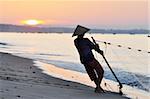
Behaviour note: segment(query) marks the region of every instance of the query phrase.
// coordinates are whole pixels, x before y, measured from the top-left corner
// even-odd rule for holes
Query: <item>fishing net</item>
[[[144,35],[133,35],[126,34],[122,35],[96,35],[94,36],[96,41],[100,46],[103,51],[104,51],[104,55],[105,55],[110,65],[118,78],[122,84],[124,84],[141,89],[147,91],[149,91],[150,87],[149,80],[150,82],[149,66],[150,52],[148,51],[149,47],[148,42],[150,41],[148,36]],[[109,69],[107,65],[104,61],[102,57],[99,55],[95,54],[100,63],[104,66],[105,72],[104,78],[109,79],[116,81],[117,82],[115,78],[113,77],[112,73]]]

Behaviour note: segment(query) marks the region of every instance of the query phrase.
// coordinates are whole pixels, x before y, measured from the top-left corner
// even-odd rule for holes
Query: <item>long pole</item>
[[[121,83],[112,69],[108,62],[103,54],[102,53],[102,57],[103,57],[105,61],[112,73],[119,84],[119,93],[122,95],[123,94],[121,88],[122,90],[122,86],[123,87]],[[91,37],[94,43],[97,44],[93,37]]]

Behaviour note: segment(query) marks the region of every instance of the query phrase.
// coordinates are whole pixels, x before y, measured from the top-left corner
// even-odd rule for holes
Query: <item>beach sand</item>
[[[71,99],[127,99],[127,97],[119,95],[120,94],[108,92],[104,93],[94,93],[94,88],[90,86],[85,85],[80,83],[69,81],[53,77],[42,72],[44,70],[42,70],[36,66],[34,66],[34,64],[33,60],[16,56],[6,53],[0,53],[0,99],[68,99],[66,98]]]

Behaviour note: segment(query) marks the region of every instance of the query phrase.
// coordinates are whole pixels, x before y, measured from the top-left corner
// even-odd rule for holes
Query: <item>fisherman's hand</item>
[[[103,55],[104,55],[104,52],[101,50],[100,54]]]
[[[99,53],[102,55],[104,55],[104,52],[103,51],[99,49],[98,52]]]
[[[95,44],[95,50],[102,55],[104,54],[102,50],[101,51],[98,44]]]
[[[95,49],[98,50],[99,49],[99,45],[97,44],[95,44]]]

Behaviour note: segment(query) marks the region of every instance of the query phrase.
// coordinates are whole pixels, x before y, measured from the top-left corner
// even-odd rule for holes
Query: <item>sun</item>
[[[29,20],[24,20],[21,22],[25,25],[29,25],[32,26],[39,25],[45,23],[41,20],[33,19],[27,19]]]

